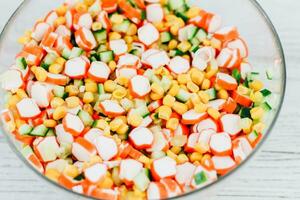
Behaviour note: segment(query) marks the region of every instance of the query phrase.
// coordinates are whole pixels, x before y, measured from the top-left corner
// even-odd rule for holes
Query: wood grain
[[[245,166],[220,183],[196,195],[181,199],[200,199],[201,197],[211,200],[277,200],[281,199],[292,200],[300,199],[300,119],[299,99],[300,95],[299,89],[300,83],[300,67],[298,66],[300,62],[300,22],[299,24],[300,15],[299,11],[300,5],[300,1],[294,0],[259,0],[259,2],[270,17],[280,36],[285,52],[288,72],[286,98],[279,118],[271,134],[267,140],[257,153],[247,162]],[[53,186],[48,184],[25,166],[16,156],[8,146],[3,136],[0,133],[0,199],[12,200],[17,199],[42,199],[46,200],[51,199],[79,199]],[[0,21],[1,30],[7,19],[21,1],[19,0],[10,0],[8,1],[0,1],[1,14]]]

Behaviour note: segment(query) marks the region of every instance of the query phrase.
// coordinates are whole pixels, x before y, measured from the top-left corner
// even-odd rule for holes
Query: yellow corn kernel
[[[195,7],[192,7],[187,11],[186,16],[189,18],[193,18],[198,16],[200,11],[201,11],[201,9],[197,7],[193,6]]]
[[[91,157],[89,163],[91,164],[102,163],[103,161],[99,156],[95,155]]]
[[[209,149],[210,149],[208,145],[200,142],[198,142],[195,146],[196,153],[197,152],[203,154],[209,151]]]
[[[203,42],[203,45],[206,46],[210,46],[211,45],[211,41],[207,39],[206,38]]]
[[[59,120],[63,118],[67,113],[67,108],[64,106],[60,106],[56,108],[53,113],[53,119],[55,120]]]
[[[173,50],[173,49],[177,48],[178,43],[177,40],[173,39],[169,42],[168,46],[169,50]]]
[[[237,92],[242,95],[246,95],[250,94],[250,89],[242,85],[239,85],[237,89]]]
[[[139,157],[138,161],[143,162],[141,163],[147,164],[151,162],[151,159],[144,155],[143,155]]]
[[[141,116],[137,114],[133,113],[134,114],[130,114],[128,117],[128,124],[133,125],[131,126],[137,127],[141,124],[143,120],[142,116]]]
[[[183,55],[182,58],[183,58],[190,62],[191,59],[189,55]]]
[[[98,88],[97,83],[93,82],[86,82],[85,85],[85,90],[86,92],[97,93],[98,92]]]
[[[111,93],[116,89],[117,85],[114,81],[110,80],[107,80],[104,84],[104,89],[106,92],[110,92]]]
[[[91,104],[87,104],[87,103],[83,105],[83,110],[87,112],[91,115],[93,114],[93,108]]]
[[[110,33],[109,34],[109,40],[116,40],[121,39],[122,36],[120,36],[122,35],[117,32],[112,32]]]
[[[178,93],[180,89],[180,86],[177,84],[172,84],[172,85],[168,93],[168,94],[172,96],[176,96]]]
[[[127,122],[127,117],[125,116],[119,116],[115,118],[117,119],[121,119],[125,125]]]
[[[179,25],[175,24],[176,25],[172,25],[170,29],[171,34],[175,36],[177,36],[178,35],[179,27],[180,29]]]
[[[103,130],[108,126],[109,126],[108,122],[103,119],[101,119],[97,120],[97,122],[95,128],[99,128],[99,129]]]
[[[258,133],[263,133],[261,132],[265,129],[266,125],[264,123],[260,122],[256,124],[253,126],[253,131],[256,131]]]
[[[207,111],[208,107],[207,105],[201,102],[199,103],[194,106],[194,110],[198,113],[202,113]]]
[[[209,115],[210,116],[214,119],[216,120],[220,118],[221,115],[219,111],[215,109],[210,107],[210,108],[207,109],[207,112]]]
[[[170,117],[172,113],[172,109],[168,106],[162,105],[164,106],[159,107],[158,111],[158,115],[160,119],[168,120]]]
[[[61,25],[64,25],[66,22],[66,18],[63,16],[61,16],[57,18],[54,22],[54,26],[57,27]]]
[[[69,95],[70,96],[77,96],[79,93],[79,88],[77,86],[73,85],[70,85],[66,86],[65,90]]]
[[[255,80],[250,83],[249,84],[249,88],[253,89],[255,91],[260,91],[264,86],[263,82],[259,80]]]
[[[96,0],[83,0],[83,3],[87,5],[88,6],[90,6],[94,4]]]
[[[241,128],[242,128],[244,133],[250,133],[251,131],[252,124],[252,120],[249,118],[242,118],[241,121]]]
[[[218,91],[217,96],[220,100],[221,99],[227,100],[229,96],[228,92],[226,90],[222,89]]]
[[[264,99],[264,98],[261,92],[259,91],[255,92],[252,92],[250,95],[250,99],[255,103],[261,103]]]
[[[61,174],[58,170],[50,168],[51,169],[46,169],[45,174],[46,177],[55,182],[58,182],[58,178],[59,178]]]
[[[193,93],[190,98],[190,100],[194,106],[195,106],[200,103],[201,103],[200,97],[195,93]]]
[[[57,10],[55,10],[58,15],[61,16],[65,16],[65,15],[67,11],[67,6],[66,5],[62,5],[57,8],[55,9]]]
[[[21,99],[18,95],[13,95],[9,97],[8,103],[8,107],[11,108],[15,107],[16,105]]]
[[[131,44],[133,41],[133,37],[129,36],[125,36],[124,39],[127,44]]]
[[[102,29],[102,24],[99,22],[94,22],[92,25],[92,29],[93,31],[97,31]]]
[[[197,161],[201,161],[202,158],[202,154],[198,152],[193,152],[189,157],[190,161],[193,162]]]
[[[187,113],[188,107],[186,104],[178,102],[175,102],[172,107],[173,110],[179,114],[181,114],[181,115],[185,113],[186,111]]]
[[[46,121],[45,119],[43,123],[46,127],[50,128],[54,128],[57,124],[58,123],[54,120],[48,119]]]
[[[169,150],[166,152],[167,156],[168,156],[173,159],[176,160],[177,155],[175,154],[170,150]]]
[[[122,23],[124,19],[123,15],[117,14],[113,14],[110,19],[111,22],[115,24],[121,24]]]
[[[164,92],[164,89],[157,83],[153,83],[151,86],[151,90],[155,93],[157,93],[159,95],[163,96]]]
[[[84,13],[88,11],[88,9],[87,5],[83,4],[85,3],[80,2],[76,4],[75,9],[78,13]]]
[[[55,63],[56,63],[62,66],[65,64],[66,60],[62,57],[58,57],[57,59],[56,57]]]
[[[199,91],[199,87],[194,83],[191,81],[190,80],[187,84],[187,87],[189,91],[195,93]]]
[[[47,77],[47,72],[44,68],[40,67],[36,67],[33,72],[37,80],[42,82],[46,81]]]
[[[135,24],[131,23],[126,33],[127,35],[132,36],[136,35],[137,31],[137,26]]]
[[[162,31],[163,31],[165,27],[163,22],[154,22],[153,24],[156,28],[157,30],[161,32]]]
[[[126,87],[128,87],[129,81],[130,80],[126,77],[118,77],[116,80],[119,85]]]
[[[194,70],[191,71],[191,80],[196,84],[199,86],[203,83],[204,77],[204,73],[201,71],[197,69],[193,68]]]
[[[115,70],[117,66],[116,62],[114,61],[110,61],[108,65],[111,70],[111,71],[115,71]]]
[[[30,42],[30,37],[24,36],[22,36],[18,38],[18,43],[23,45]]]
[[[150,93],[150,98],[155,101],[163,98],[163,94],[160,94],[153,92]]]
[[[190,81],[190,77],[189,74],[179,74],[177,77],[178,83],[181,84],[187,84],[188,81]]]
[[[86,103],[90,103],[94,101],[94,97],[93,93],[89,92],[85,92],[83,98],[83,102]]]
[[[73,108],[77,107],[80,103],[80,99],[79,98],[75,96],[72,96],[65,99],[68,109],[69,108]]]
[[[193,102],[189,99],[185,104],[187,105],[189,110],[194,108]]]
[[[51,64],[49,67],[49,71],[50,73],[59,74],[63,71],[63,66],[57,63],[53,63],[55,64]]]
[[[122,124],[116,132],[120,135],[123,135],[127,133],[129,129],[129,126],[126,124]]]
[[[212,69],[209,67],[211,69],[208,69],[205,75],[205,78],[210,79],[217,74],[218,70],[218,68],[214,69]]]
[[[260,107],[256,107],[254,108],[253,108],[250,110],[251,116],[253,120],[257,120],[262,119],[262,118],[264,115],[264,109]]]
[[[28,97],[28,96],[24,90],[22,89],[17,89],[16,94],[16,95],[22,99]]]
[[[174,131],[175,130],[176,130],[179,124],[179,120],[176,118],[171,118],[167,121],[166,125],[166,129],[167,128]]]
[[[188,159],[187,155],[183,154],[179,154],[176,159],[177,163],[178,164],[182,164],[189,161],[189,157]]]
[[[172,107],[176,100],[175,97],[172,96],[168,94],[169,95],[166,95],[163,99],[163,104],[167,106]]]
[[[51,101],[50,103],[51,107],[55,109],[56,108],[60,106],[64,105],[65,102],[62,98],[58,97],[54,97]]]
[[[170,150],[175,154],[177,154],[181,151],[181,147],[177,146],[173,146]]]
[[[203,91],[199,91],[198,94],[201,101],[205,104],[207,104],[208,103],[210,99],[209,95],[205,92]]]
[[[201,88],[202,90],[206,90],[210,88],[211,84],[210,80],[205,78],[202,83]]]
[[[79,171],[77,167],[73,165],[67,165],[64,170],[63,173],[68,176],[73,178],[79,175]]]
[[[191,47],[191,44],[187,41],[182,41],[182,42],[178,44],[177,48],[181,51],[183,52],[187,52]]]
[[[121,99],[125,97],[127,94],[127,90],[124,88],[119,88],[113,92],[113,97],[117,99]]]
[[[108,176],[106,176],[103,181],[98,184],[97,186],[100,188],[107,189],[111,189],[114,183],[113,182],[112,178]]]

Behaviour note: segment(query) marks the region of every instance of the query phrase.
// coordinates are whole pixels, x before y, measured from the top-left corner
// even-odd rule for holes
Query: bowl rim
[[[272,33],[274,37],[276,45],[277,45],[279,54],[281,59],[281,64],[283,68],[282,73],[283,71],[282,80],[282,84],[280,101],[278,105],[278,108],[272,121],[270,125],[267,129],[265,134],[263,138],[246,158],[246,159],[239,164],[236,168],[230,171],[230,172],[223,176],[218,177],[218,180],[210,183],[202,187],[180,195],[173,197],[167,199],[175,199],[192,195],[205,189],[210,188],[210,186],[216,185],[218,184],[228,177],[233,173],[234,173],[244,166],[251,157],[261,148],[262,144],[266,141],[270,134],[277,120],[282,109],[283,103],[285,98],[286,88],[286,80],[287,76],[285,55],[281,41],[278,33],[274,25],[268,15],[259,3],[255,0],[248,0],[257,10],[257,11],[264,19],[268,27]],[[31,165],[24,157],[14,144],[9,135],[5,130],[1,124],[0,130],[5,137],[10,147],[17,156],[23,163],[42,179],[46,180],[47,184],[49,183],[61,190],[63,190],[72,195],[82,197],[86,199],[94,199],[93,197],[78,193],[64,187],[53,181],[49,179],[44,175],[39,172],[38,170],[31,166]],[[0,44],[3,39],[3,36],[6,32],[13,18],[15,18],[22,9],[30,0],[23,0],[17,8],[9,18],[5,24],[0,34]]]

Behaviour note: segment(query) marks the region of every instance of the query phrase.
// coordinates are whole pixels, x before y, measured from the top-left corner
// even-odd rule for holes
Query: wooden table
[[[259,200],[300,199],[300,103],[299,105],[300,94],[299,90],[300,84],[300,45],[300,1],[294,0],[259,0],[259,2],[269,15],[279,34],[283,45],[286,57],[288,74],[286,98],[279,118],[270,136],[264,144],[246,165],[228,178],[227,177],[226,184],[218,184],[199,195],[183,199],[201,199],[197,196],[205,196],[205,199],[218,200]],[[0,133],[0,199],[6,200],[21,199],[42,199],[46,200],[55,199],[79,199],[71,195],[47,183],[36,175],[21,162],[8,146],[4,137]],[[1,30],[8,18],[17,7],[21,0],[10,0],[6,1],[2,0],[0,3],[0,28]]]

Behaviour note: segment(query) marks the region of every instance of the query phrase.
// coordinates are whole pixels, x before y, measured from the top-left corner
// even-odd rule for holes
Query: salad
[[[22,145],[22,154],[33,167],[49,179],[74,192],[100,199],[164,199],[178,196],[203,187],[216,181],[220,177],[231,171],[248,157],[261,139],[265,128],[264,117],[272,108],[270,101],[271,91],[265,88],[256,71],[248,61],[248,46],[235,26],[222,26],[222,18],[217,14],[209,12],[197,7],[191,7],[183,0],[66,0],[64,4],[51,11],[22,36],[17,41],[23,46],[11,67],[1,75],[1,87],[6,90],[5,101],[5,108],[0,114],[3,127],[15,137]],[[272,80],[272,74],[267,72],[267,77]]]

